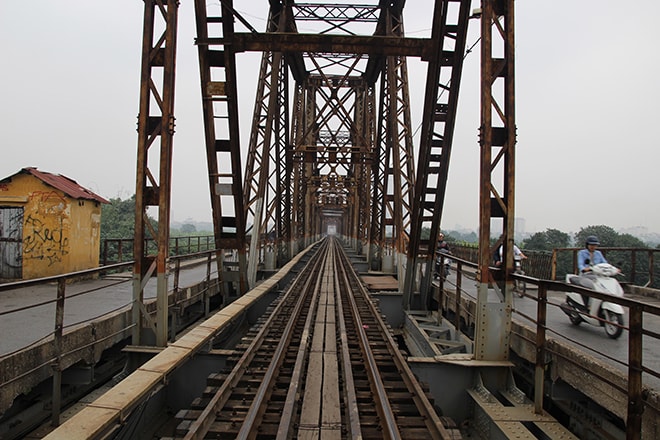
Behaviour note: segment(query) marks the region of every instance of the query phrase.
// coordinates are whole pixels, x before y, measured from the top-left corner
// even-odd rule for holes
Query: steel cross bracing
[[[246,171],[245,197],[248,217],[260,228],[250,236],[259,238],[250,242],[249,279],[252,285],[256,276],[256,269],[271,247],[287,250],[278,261],[280,265],[298,247],[297,238],[305,245],[324,228],[331,224],[341,232],[356,239],[358,233],[365,233],[368,217],[368,193],[363,197],[356,182],[369,183],[370,148],[373,143],[371,135],[373,123],[364,119],[372,116],[373,104],[364,105],[374,97],[371,88],[366,85],[360,65],[366,65],[361,54],[312,51],[297,54],[265,51],[263,56]],[[321,33],[334,32],[355,35],[349,26],[356,22],[377,23],[377,7],[334,5],[289,4],[272,2],[267,32],[296,32],[296,20],[315,21]],[[288,64],[297,83],[292,116],[291,154],[287,155],[284,149],[276,147],[288,145],[287,133],[273,133],[273,125],[280,113],[280,130],[287,126],[286,95],[288,77],[286,68]],[[287,227],[279,227],[286,212],[289,216]],[[273,164],[281,164],[278,174],[273,172]],[[291,178],[294,184],[281,185],[282,181]],[[293,198],[282,190],[293,188]],[[275,60],[285,59],[289,63],[280,65]],[[276,84],[281,92],[275,99]],[[282,206],[278,213],[271,206]],[[284,169],[292,172],[282,177]]]
[[[261,263],[272,269],[287,262],[290,255],[290,233],[291,192],[289,184],[290,174],[286,172],[286,149],[289,143],[288,122],[288,70],[281,52],[264,52],[262,56],[260,75],[257,87],[252,127],[247,158],[244,191],[244,199],[246,203],[246,218],[254,220],[248,232],[251,236],[248,266],[248,279],[250,287],[256,284],[257,268]],[[288,9],[275,6],[271,8],[268,23],[268,32],[286,31]],[[270,257],[269,265],[263,260]]]
[[[234,9],[232,0],[223,0],[214,5],[195,0],[198,46],[208,171],[219,271],[225,295],[245,292],[270,249],[277,253],[277,266],[331,228],[359,247],[368,245],[371,268],[382,268],[387,243],[390,239],[406,308],[414,291],[422,293],[421,307],[427,307],[431,261],[441,220],[452,143],[470,4],[469,0],[435,0],[431,38],[403,37],[403,0],[367,5],[299,4],[285,0],[271,0],[267,32],[258,32]],[[159,345],[165,345],[167,334],[166,298],[171,154],[174,125],[173,113],[177,1],[146,0],[145,10],[138,146],[134,288],[134,344],[145,344],[144,328],[151,327]],[[505,248],[505,280],[510,284],[514,208],[515,126],[513,80],[513,0],[482,0],[482,123],[480,129],[481,160],[479,308],[477,335],[480,359],[506,358],[510,320],[510,288],[505,288],[504,307],[489,307],[486,289],[491,284],[489,239],[491,217],[502,217]],[[236,53],[259,50],[263,55],[246,170],[241,167]],[[406,59],[412,56],[429,63],[416,174],[413,165]],[[141,288],[157,269],[160,301],[155,323],[143,313]],[[160,143],[158,174],[149,169],[149,153]],[[158,239],[157,255],[149,254],[143,243],[148,234]],[[146,213],[149,206],[158,206],[158,230],[147,221]],[[413,284],[420,266],[426,266],[419,288]],[[249,263],[247,223],[252,222]],[[426,243],[420,237],[428,228],[433,239]],[[305,34],[298,31],[298,22],[304,22]],[[248,32],[235,32],[235,26],[243,26]],[[295,92],[289,107],[289,89]],[[502,316],[491,316],[497,308]],[[500,322],[504,328],[490,328]]]
[[[374,154],[373,149],[365,147],[358,150],[362,153],[354,155],[353,160],[355,164],[355,178],[356,184],[352,189],[353,198],[352,202],[353,214],[351,218],[355,227],[351,233],[352,247],[361,253],[368,250],[369,242],[370,201],[373,196],[372,173],[374,161]],[[354,121],[355,133],[363,134],[360,142],[364,145],[375,145],[375,139],[375,96],[373,87],[366,87],[366,91],[358,96]]]
[[[269,253],[277,252],[279,266],[300,247],[307,245],[330,225],[339,233],[351,239],[355,247],[368,245],[373,268],[380,268],[386,252],[392,254],[399,280],[403,283],[410,235],[420,234],[422,223],[414,225],[412,212],[420,200],[414,196],[415,176],[406,60],[407,56],[418,56],[430,62],[430,87],[437,90],[441,67],[445,65],[451,49],[461,50],[467,20],[446,24],[452,4],[470,2],[436,1],[435,8],[434,35],[430,40],[404,38],[402,17],[403,1],[387,2],[371,5],[336,5],[272,1],[266,33],[258,33],[248,24],[249,33],[233,32],[233,25],[222,25],[232,30],[231,34],[216,36],[200,34],[197,41],[201,51],[217,45],[230,47],[232,53],[251,50],[263,52],[245,178],[243,198],[247,223],[252,223],[248,269],[248,283],[254,285],[257,269]],[[423,168],[419,173],[423,181],[443,186],[446,173],[433,176],[443,166]],[[447,160],[455,114],[450,112],[441,122],[447,126],[441,133]],[[223,14],[217,20],[247,23],[234,9],[231,1],[222,1]],[[442,201],[429,207],[429,194],[425,194],[425,209],[431,212],[436,231]],[[289,70],[296,83],[290,118],[288,112]],[[447,95],[456,96],[461,69],[451,65],[457,76]],[[236,84],[227,80],[223,90],[228,97],[234,96]],[[380,83],[380,104],[376,103],[374,89]],[[440,154],[429,156],[422,152],[420,158],[435,160]],[[298,33],[298,22],[304,22],[305,34]],[[458,39],[449,49],[448,38]]]
[[[404,280],[404,258],[409,242],[410,220],[410,211],[413,201],[414,176],[413,149],[406,58],[401,56],[388,56],[384,61],[384,66],[381,76],[381,108],[378,130],[379,161],[374,179],[377,204],[374,205],[374,216],[372,216],[371,256],[372,260],[381,260],[385,253],[389,253],[396,263],[397,276],[400,281]],[[403,23],[400,8],[387,11],[385,23],[386,35],[403,36]]]

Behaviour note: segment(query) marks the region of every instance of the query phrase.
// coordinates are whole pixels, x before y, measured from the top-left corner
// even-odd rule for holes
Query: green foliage
[[[472,231],[468,233],[464,233],[457,231],[445,231],[445,240],[449,242],[475,244],[479,242],[476,232]]]
[[[180,229],[180,232],[185,235],[186,234],[192,234],[197,233],[196,227],[194,225],[190,224],[183,224]]]
[[[601,246],[612,247],[617,247],[617,243],[619,234],[611,227],[604,225],[591,225],[580,229],[575,235],[575,239],[576,247],[583,247],[587,237],[593,235],[598,237]]]
[[[549,229],[544,232],[537,232],[522,242],[521,247],[525,249],[544,251],[551,251],[556,248],[562,248],[569,247],[571,242],[570,235],[556,229]]]
[[[110,203],[102,206],[101,223],[101,240],[112,238],[124,238],[131,239],[134,237],[135,225],[135,194],[130,199],[122,200],[120,198],[110,199]]]

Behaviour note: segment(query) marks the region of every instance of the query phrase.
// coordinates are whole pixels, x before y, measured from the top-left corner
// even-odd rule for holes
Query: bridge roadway
[[[25,309],[5,315],[0,320],[0,332],[3,336],[0,340],[0,357],[24,348],[54,333],[55,307],[54,301],[57,297],[57,284],[53,282],[0,292],[0,313],[18,309]],[[64,318],[65,329],[93,320],[101,316],[123,309],[129,309],[132,302],[132,272],[126,272],[105,276],[99,279],[90,279],[68,284],[66,288],[66,302]],[[205,279],[207,271],[206,265],[199,261],[199,264],[189,264],[184,266],[179,275],[179,285],[184,286],[194,285]],[[150,279],[144,289],[144,299],[148,302],[156,299],[156,277]],[[170,292],[174,287],[174,279],[170,275],[168,282]]]
[[[87,280],[67,286],[67,296],[74,296],[66,301],[65,326],[73,327],[108,313],[129,307],[132,297],[131,274],[119,274],[96,280]],[[576,342],[566,342],[581,349],[581,344],[603,353],[594,355],[624,374],[625,370],[621,364],[627,362],[628,348],[627,331],[619,340],[609,340],[601,328],[591,327],[584,325],[577,327],[571,325],[565,315],[556,307],[548,307],[548,328]],[[0,327],[3,337],[0,341],[0,358],[48,336],[52,334],[55,305],[51,303],[2,316]],[[56,295],[56,285],[50,284],[0,292],[0,312],[17,309],[53,300]],[[514,321],[520,323],[527,320],[518,316],[518,312],[533,318],[536,316],[536,301],[530,298],[536,295],[535,289],[528,289],[529,298],[514,298]],[[188,266],[182,269],[179,279],[179,285],[184,286],[192,285],[207,277],[206,264]],[[644,346],[644,366],[655,371],[660,371],[660,351],[656,340],[654,339]],[[476,296],[474,280],[467,276],[462,279],[462,289],[467,296]],[[149,282],[145,289],[145,300],[155,298],[155,280]],[[563,292],[548,292],[549,303],[559,304],[563,299]],[[655,390],[659,389],[657,380],[649,375],[645,375],[645,386]],[[449,276],[447,289],[452,289],[456,281],[454,272]],[[97,289],[96,293],[76,297],[75,293]],[[651,327],[657,332],[660,325],[655,321]],[[174,280],[170,276],[170,289]]]

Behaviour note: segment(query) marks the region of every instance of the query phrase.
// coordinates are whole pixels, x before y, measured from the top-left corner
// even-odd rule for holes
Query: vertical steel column
[[[64,310],[66,290],[66,278],[62,277],[57,279],[57,293],[54,334],[53,341],[54,354],[55,359],[51,366],[53,371],[52,384],[52,403],[51,426],[59,426],[60,422],[62,394],[62,370],[63,332]]]
[[[306,84],[305,89],[304,106],[303,110],[304,114],[304,124],[302,128],[302,137],[300,147],[303,151],[303,170],[302,179],[304,183],[303,190],[304,203],[303,210],[304,214],[303,218],[304,230],[304,246],[307,247],[313,242],[314,237],[317,232],[315,211],[316,201],[316,191],[318,188],[318,184],[312,181],[317,166],[316,161],[316,154],[305,151],[307,146],[312,145],[316,145],[316,140],[318,136],[318,131],[314,126],[316,118],[316,99],[317,87],[312,85]]]
[[[514,54],[514,0],[482,0],[481,35],[481,116],[480,139],[481,160],[480,171],[480,216],[478,290],[475,342],[475,359],[480,360],[508,360],[512,305],[512,285],[510,275],[513,271],[514,185],[516,131],[515,122]],[[507,287],[497,295],[498,300],[490,303],[488,292],[489,284],[499,291],[489,268],[492,260],[492,253],[490,248],[491,222],[492,218],[502,218],[502,232],[504,247],[503,260]],[[496,97],[503,97],[504,103],[498,102]]]
[[[355,239],[358,253],[363,253],[369,242],[369,232],[368,223],[370,214],[369,210],[372,194],[371,165],[373,161],[374,129],[374,98],[373,87],[364,83],[356,94],[356,101],[354,119],[353,147],[354,151],[350,158],[353,165],[353,173],[352,177],[356,199],[355,206]]]
[[[374,154],[375,160],[372,165],[373,187],[373,194],[371,202],[370,241],[369,254],[370,268],[377,271],[382,269],[383,258],[384,254],[386,229],[385,220],[385,203],[386,185],[389,166],[389,144],[387,141],[387,130],[386,126],[389,104],[389,95],[387,92],[387,76],[384,74],[385,70],[383,67],[382,71],[380,87],[380,103],[378,117],[378,124],[374,148]]]
[[[292,146],[290,148],[290,161],[292,170],[291,185],[293,191],[292,214],[292,235],[291,254],[293,255],[297,253],[299,249],[303,247],[304,229],[304,218],[305,186],[303,176],[304,164],[303,159],[304,153],[301,149],[304,127],[304,118],[305,120],[304,108],[305,90],[302,83],[296,83],[293,101],[293,113],[291,119]]]
[[[643,382],[642,378],[643,366],[642,360],[643,356],[643,320],[644,312],[641,306],[637,305],[629,309],[629,344],[628,357],[629,361],[628,374],[628,403],[626,425],[626,440],[637,440],[641,438],[642,428],[642,417],[645,405],[643,391]]]
[[[390,106],[387,125],[388,133],[387,137],[391,145],[391,168],[388,173],[392,180],[387,182],[387,193],[385,199],[388,206],[385,210],[392,213],[393,229],[393,251],[395,256],[399,289],[403,291],[403,282],[405,278],[405,258],[409,240],[409,230],[410,210],[414,185],[414,174],[412,140],[410,132],[410,115],[407,88],[406,65],[404,57],[388,57],[386,64],[386,70]]]
[[[146,345],[147,341],[143,332],[143,323],[147,323],[155,332],[157,346],[166,346],[168,334],[167,262],[169,251],[169,235],[172,147],[174,128],[174,94],[176,43],[178,12],[178,1],[145,0],[140,97],[140,109],[138,117],[138,142],[136,184],[136,211],[134,245],[133,300],[132,316],[134,324],[132,339],[134,345]],[[143,289],[155,270],[157,274],[157,313],[155,325],[145,309],[143,303]],[[149,152],[159,142],[160,148],[158,154],[160,167],[155,174],[149,168]],[[158,206],[157,230],[150,222],[147,211],[148,206]],[[145,245],[148,235],[157,242],[156,255],[150,254]],[[162,71],[162,79],[154,77],[157,70]],[[162,34],[156,38],[155,32],[162,28]],[[158,17],[163,21],[155,25]],[[151,103],[155,103],[157,108],[151,108]]]
[[[273,207],[269,206],[268,212],[275,225],[276,236],[277,268],[282,267],[294,256],[291,252],[292,230],[292,202],[291,173],[291,162],[288,152],[291,144],[289,128],[290,124],[288,68],[283,59],[277,95],[278,100],[276,107],[279,111],[274,130],[277,135],[274,159],[275,165],[269,182],[274,185],[273,192],[278,196],[273,198]]]

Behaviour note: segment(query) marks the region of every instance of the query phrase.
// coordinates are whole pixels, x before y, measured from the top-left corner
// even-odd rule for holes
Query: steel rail
[[[340,329],[341,354],[342,360],[342,368],[344,381],[344,385],[346,392],[346,414],[348,418],[349,433],[352,439],[362,439],[358,404],[349,350],[349,345],[347,335],[347,325],[344,318],[343,302],[341,300],[341,296],[337,293],[337,317]],[[338,279],[335,279],[335,286],[336,292],[341,292],[341,287]],[[334,261],[337,269],[342,268],[341,262]]]
[[[286,300],[294,295],[293,293],[299,291],[298,288],[302,285],[303,291],[308,289],[313,277],[296,277],[296,283],[287,290],[282,299],[277,305],[274,310],[263,324],[255,337],[249,346],[245,351],[231,372],[196,420],[190,426],[188,433],[185,435],[184,440],[199,440],[204,437],[215,419],[216,412],[224,405],[229,398],[232,390],[239,382],[245,372],[245,368],[257,353],[257,348],[262,344],[272,325],[282,309],[286,307]],[[312,269],[307,270],[307,268],[317,267],[320,260],[317,256],[321,254],[318,251],[313,260],[314,264],[309,264],[303,272],[311,272]],[[304,296],[300,295],[296,302],[296,310],[299,310],[300,305],[304,300]]]
[[[281,440],[306,435],[316,436],[335,435],[351,438],[397,439],[412,438],[449,439],[448,435],[428,399],[426,392],[408,369],[388,326],[368,294],[338,240],[329,237],[288,289],[244,339],[233,360],[234,365],[230,372],[210,377],[204,397],[205,404],[176,417],[182,422],[177,429],[183,439],[199,439],[224,433],[238,439],[250,439],[265,435]]]
[[[317,303],[319,295],[319,286],[321,278],[320,276],[316,279],[315,288],[311,290],[309,288],[314,278],[307,278],[305,281],[305,287],[299,296],[294,309],[286,325],[268,368],[246,415],[242,426],[236,438],[240,440],[246,440],[252,436],[255,425],[259,417],[263,412],[265,406],[264,403],[268,395],[277,371],[280,367],[287,347],[290,343],[291,337],[294,330],[294,326],[302,312],[302,308],[308,294],[312,293],[312,304]],[[308,312],[305,324],[305,329],[308,333],[312,323],[311,318],[312,314]],[[319,261],[315,267],[323,267],[323,261]],[[323,273],[321,268],[318,273]],[[295,366],[298,367],[298,361]]]
[[[397,346],[397,345],[389,331],[385,331],[381,333],[386,340],[388,349],[406,386],[411,392],[416,406],[420,412],[424,416],[425,422],[433,439],[452,439],[451,435],[445,428],[436,412],[426,396],[425,392],[415,378],[413,373]],[[387,326],[378,310],[372,301],[366,289],[362,283],[357,282],[351,286],[351,290],[356,290],[360,291],[375,320],[377,321],[380,329],[386,329]],[[359,321],[356,326],[361,335],[366,338],[366,334]],[[344,258],[341,263],[352,270],[350,263]],[[358,310],[352,295],[350,299],[356,310]],[[366,342],[368,346],[368,340]]]
[[[355,323],[355,328],[360,346],[365,362],[365,366],[371,382],[375,396],[374,397],[377,412],[383,424],[382,431],[385,438],[392,439],[400,439],[402,438],[397,425],[396,418],[390,405],[386,390],[379,372],[375,357],[370,347],[368,338],[364,329],[357,303],[352,295],[348,295],[348,303],[352,317]],[[343,269],[342,276],[339,280],[346,288],[350,288],[352,284],[349,281],[347,273],[346,261],[341,258],[340,263]]]
[[[303,377],[303,370],[305,363],[313,322],[313,314],[309,313],[307,317],[305,323],[301,338],[301,342],[298,351],[289,388],[287,392],[284,408],[280,422],[276,439],[281,440],[285,440],[289,438],[293,419],[293,415],[301,384]],[[316,280],[315,294],[312,300],[312,309],[318,302],[318,287],[322,278],[318,277]]]

